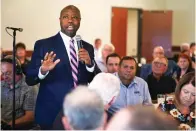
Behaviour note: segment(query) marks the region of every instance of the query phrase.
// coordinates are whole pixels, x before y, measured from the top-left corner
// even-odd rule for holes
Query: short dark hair
[[[113,53],[109,55],[106,57],[106,65],[108,63],[108,59],[111,57],[117,57],[121,60],[120,56],[116,53]]]
[[[18,48],[22,48],[26,50],[26,47],[24,43],[20,42],[16,44],[15,48],[17,51]]]
[[[96,43],[101,40],[100,38],[96,38],[95,40],[95,44]]]
[[[128,56],[124,56],[120,61],[119,65],[121,66],[122,62],[125,60],[131,60],[135,61],[135,65],[137,68],[137,63],[134,57]]]
[[[193,43],[190,43],[190,48],[191,48],[196,45],[195,42],[191,42]]]
[[[75,6],[73,5],[69,5],[65,7],[61,10],[60,15],[61,18],[63,12],[67,10],[74,10],[78,13],[80,20],[81,18],[80,10]]]

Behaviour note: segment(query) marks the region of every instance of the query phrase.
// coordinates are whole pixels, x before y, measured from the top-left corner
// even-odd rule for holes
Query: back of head
[[[103,99],[104,105],[106,105],[115,97],[119,94],[120,90],[120,81],[115,75],[108,73],[100,73],[96,75],[93,80],[89,85],[89,89],[96,91],[101,97]]]
[[[85,86],[78,86],[78,87],[66,96],[64,102],[63,107],[64,111],[64,115],[66,116],[68,122],[72,129],[77,130],[93,130],[101,127],[102,125],[103,127],[104,119],[104,109],[103,102],[99,95],[95,92],[90,90]]]
[[[109,124],[108,129],[115,129],[115,128],[119,130],[177,130],[178,126],[177,122],[168,115],[164,114],[163,112],[159,112],[155,110],[153,106],[145,106],[137,105],[139,106],[134,106],[126,108],[121,110],[117,113]],[[119,121],[121,121],[121,124],[118,124]],[[123,123],[122,121],[123,119]]]
[[[164,112],[159,112],[159,111],[154,109],[154,107],[146,106],[145,107],[141,107],[135,108],[135,109],[132,113],[130,121],[126,129],[131,130],[176,130],[178,129],[178,125],[177,121],[176,121],[169,115],[162,113]]]

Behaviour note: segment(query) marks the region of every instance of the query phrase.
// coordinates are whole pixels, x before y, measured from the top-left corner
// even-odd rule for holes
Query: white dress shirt
[[[66,35],[60,31],[60,34],[63,40],[68,56],[70,62],[71,59],[70,56],[70,43],[69,45],[71,38],[72,37],[70,37]],[[43,79],[48,75],[49,71],[45,74],[46,75],[41,74],[41,68],[40,66],[38,77],[40,78],[38,79]],[[78,48],[77,43],[75,37],[72,38],[74,40],[74,44],[77,56],[77,61],[79,59],[78,56]],[[94,71],[95,65],[94,63],[93,67],[89,68],[90,67],[86,66],[87,71],[92,72]]]

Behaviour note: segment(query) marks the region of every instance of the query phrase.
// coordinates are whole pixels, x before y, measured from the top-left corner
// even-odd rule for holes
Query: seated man
[[[62,121],[65,129],[68,130],[102,130],[105,123],[106,117],[106,116],[104,112],[104,107],[103,102],[100,96],[94,91],[90,90],[85,86],[79,86],[67,95],[66,96],[63,105],[64,117],[63,115]]]
[[[170,76],[174,76],[173,75],[179,68],[177,64],[174,62],[176,61],[170,60],[169,59],[167,69],[165,70],[164,75]],[[149,64],[146,64],[142,66],[140,70],[140,77],[144,79],[145,81],[147,77],[147,76],[152,73],[152,68],[151,66],[153,65]],[[157,57],[164,57],[165,55],[164,56],[164,51],[163,47],[159,46],[156,46],[153,51],[153,59]]]
[[[94,90],[95,91],[102,97],[104,104],[104,108],[108,116],[107,117],[107,121],[109,121],[112,116],[113,115],[109,113],[108,110],[112,103],[114,103],[114,102],[116,98],[119,94],[120,90],[120,82],[118,78],[114,75],[109,73],[100,73],[98,74],[97,74],[89,85],[90,86],[88,86],[90,90]]]
[[[18,129],[28,129],[27,125],[33,123],[34,119],[34,110],[36,98],[37,95],[35,89],[32,87],[30,87],[26,84],[24,75],[22,74],[22,70],[20,66],[19,60],[16,59],[16,65],[15,84],[16,82],[15,89],[15,114],[16,112],[15,119],[15,128]],[[13,66],[12,61],[13,63],[13,57],[11,56],[6,56],[5,58],[1,59],[1,75],[2,79],[1,84],[1,117],[3,121],[12,126],[12,121],[13,101]]]
[[[147,77],[146,81],[148,84],[149,90],[152,100],[157,100],[157,95],[160,94],[169,94],[174,92],[175,91],[176,83],[174,79],[170,76],[164,76],[164,73],[167,68],[168,64],[168,61],[166,57],[155,57],[152,63],[152,73]]]
[[[137,64],[136,61],[133,57],[126,56],[122,58],[119,65],[119,69],[117,73],[114,74],[119,78],[120,82],[120,93],[119,95],[109,109],[109,112],[113,114],[114,113],[120,109],[126,107],[130,105],[144,104],[151,104],[151,98],[149,92],[147,83],[142,79],[136,76],[135,77]]]
[[[111,53],[113,54],[108,55],[106,59],[106,65],[108,74],[109,73],[114,73],[118,71],[120,59],[121,59],[119,55],[115,53]]]

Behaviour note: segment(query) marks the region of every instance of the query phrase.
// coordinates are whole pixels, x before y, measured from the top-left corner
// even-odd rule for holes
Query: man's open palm
[[[55,55],[53,51],[49,53],[47,52],[44,58],[45,59],[41,61],[42,65],[41,66],[41,72],[42,74],[46,74],[46,73],[54,68],[60,61],[60,59],[58,59],[54,61],[54,60],[56,56],[56,53]]]

